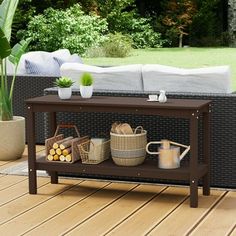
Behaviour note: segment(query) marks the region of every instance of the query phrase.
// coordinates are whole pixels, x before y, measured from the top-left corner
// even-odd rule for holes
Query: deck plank
[[[28,159],[27,153],[28,155],[28,150],[27,146],[26,146],[22,155],[22,157],[16,160],[10,161],[4,161],[4,164],[0,165],[0,170],[3,170],[12,166],[14,166]],[[42,146],[37,145],[36,148],[36,152],[37,154],[41,154],[45,152],[45,148],[46,147]]]
[[[46,222],[50,219],[79,202],[95,192],[100,188],[101,188],[108,184],[104,182],[95,182],[91,185],[91,181],[86,181],[76,186],[75,186],[68,190],[56,196],[28,211],[25,214],[21,215],[5,225],[4,224],[4,228],[14,226],[17,230],[11,229],[10,232],[13,236],[16,231],[18,234],[22,234],[27,232],[44,222]],[[2,229],[0,226],[0,235]]]
[[[198,226],[190,235],[192,236],[199,235],[212,235],[216,236],[227,235],[232,228],[233,228],[236,223],[236,192],[229,192],[210,213]]]
[[[51,229],[50,236],[54,236],[61,235],[63,232],[77,224],[81,223],[103,209],[111,204],[122,196],[128,191],[137,186],[134,184],[112,183],[94,194],[68,209],[31,231],[27,235],[33,235],[35,236],[48,235],[48,230]],[[62,221],[62,219],[65,219],[62,224],[58,223]]]
[[[18,198],[26,194],[28,194],[29,189],[28,188],[28,178],[23,181],[6,189],[1,191],[0,203],[0,207],[8,202],[13,201],[13,200]],[[50,182],[49,178],[39,178],[38,183],[38,187],[40,187]]]
[[[234,228],[231,234],[229,235],[232,236],[236,236],[236,223],[234,227]]]
[[[189,208],[189,188],[173,187],[169,187],[162,191],[158,196],[158,189],[165,188],[165,186],[129,184],[121,183],[114,183],[95,181],[82,181],[78,179],[66,179],[60,178],[58,185],[50,184],[50,178],[46,177],[38,177],[38,195],[28,195],[28,178],[25,176],[19,176],[0,174],[0,234],[5,236],[25,234],[26,235],[60,235],[64,234],[69,235],[130,235],[134,236],[145,235],[212,235],[216,236],[221,235],[236,236],[236,208],[235,204],[236,200],[236,192],[229,192],[222,190],[211,190],[211,196],[203,196],[199,189],[199,208]],[[27,145],[22,158],[14,161],[0,161],[0,170],[17,165],[23,161],[27,160]],[[44,153],[46,147],[42,146],[36,146],[37,154]]]
[[[0,180],[0,194],[1,192],[1,191],[7,188],[9,188],[14,185],[27,179],[27,177],[25,176],[20,176],[8,175],[4,175]]]
[[[101,211],[93,217],[84,223],[80,225],[67,234],[65,235],[92,235],[94,236],[99,235],[103,235],[117,224],[118,224],[124,220],[144,205],[157,195],[161,191],[165,189],[165,187],[161,186],[140,185],[134,190],[128,193],[107,208]]]
[[[38,194],[36,195],[32,195],[28,194],[16,199],[5,205],[1,207],[0,208],[0,213],[1,211],[0,218],[0,235],[5,235],[5,233],[9,231],[14,232],[10,235],[16,235],[14,234],[18,231],[13,231],[18,228],[16,227],[15,222],[16,221],[12,218],[19,219],[14,217],[18,216],[23,217],[24,217],[26,212],[33,208],[38,206],[39,205],[61,193],[65,191],[71,187],[75,184],[77,184],[81,181],[77,180],[67,179],[62,179],[64,180],[60,180],[60,184],[48,184],[39,188],[38,189]],[[10,230],[10,231],[5,229],[8,225]]]
[[[169,188],[156,197],[146,205],[134,214],[130,216],[130,217],[107,234],[110,235],[137,235],[137,236],[146,234],[152,228],[165,217],[173,211],[188,195],[188,188],[173,187],[169,187]]]
[[[0,161],[0,166],[7,164],[9,161]]]
[[[191,228],[204,217],[215,203],[221,198],[224,193],[224,191],[212,191],[211,195],[209,196],[205,196],[201,195],[201,190],[199,190],[199,204],[198,208],[190,208],[189,205],[189,198],[177,209],[170,215],[153,229],[148,235],[165,235],[167,232],[167,228],[168,230],[168,235],[172,235],[179,236],[186,235]]]

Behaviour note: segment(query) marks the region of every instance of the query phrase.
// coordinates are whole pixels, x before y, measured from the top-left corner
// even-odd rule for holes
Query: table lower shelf
[[[132,177],[145,178],[163,179],[178,180],[190,180],[190,167],[181,167],[177,169],[173,169],[169,170],[163,169],[158,168],[157,161],[153,160],[146,159],[144,163],[138,166],[133,167],[123,166],[119,166],[113,163],[112,159],[109,159],[99,164],[94,165],[90,164],[83,164],[79,161],[72,164],[68,163],[49,162],[45,160],[45,157],[41,157],[37,159],[36,166],[36,170],[41,170],[63,172],[87,174],[92,174],[99,175]],[[198,164],[197,170],[198,178],[200,178],[207,173],[207,165],[203,164]]]

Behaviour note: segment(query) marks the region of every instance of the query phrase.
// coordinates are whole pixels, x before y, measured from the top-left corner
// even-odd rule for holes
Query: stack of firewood
[[[54,142],[52,147],[49,151],[49,155],[48,153],[47,158],[49,161],[57,161],[68,162],[72,162],[72,141],[75,139],[71,136],[66,138],[65,138],[61,140]]]

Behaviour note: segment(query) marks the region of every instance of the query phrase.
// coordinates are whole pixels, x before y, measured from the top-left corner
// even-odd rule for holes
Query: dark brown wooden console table
[[[198,180],[203,177],[203,195],[210,195],[209,173],[210,151],[210,105],[211,101],[207,100],[198,100],[170,99],[164,104],[156,102],[147,102],[145,98],[129,97],[110,97],[100,96],[89,99],[83,99],[78,96],[73,96],[71,100],[60,100],[56,95],[49,95],[26,100],[27,110],[27,129],[29,164],[29,194],[37,194],[37,177],[36,170],[45,170],[51,173],[51,183],[58,183],[58,172],[68,172],[108,175],[118,176],[163,179],[188,180],[190,187],[190,207],[198,207]],[[134,167],[123,167],[113,164],[112,159],[97,165],[88,165],[77,162],[73,164],[47,162],[44,157],[40,158],[36,160],[35,139],[35,112],[48,112],[50,117],[50,131],[53,136],[56,128],[56,112],[110,112],[166,116],[180,118],[187,118],[190,122],[190,162],[189,166],[170,170],[159,169],[155,161],[151,160],[146,160],[142,165]],[[204,132],[203,137],[204,141],[203,148],[204,164],[198,163],[198,125],[200,115],[202,115]]]

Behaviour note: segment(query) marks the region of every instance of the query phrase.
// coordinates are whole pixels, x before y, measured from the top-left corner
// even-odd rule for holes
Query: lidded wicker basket
[[[110,133],[111,139],[111,152],[112,158],[115,163],[116,164],[122,166],[135,166],[141,164],[142,164],[145,159],[146,153],[147,135],[147,131],[145,130],[140,126],[139,126],[135,129],[133,134],[117,134],[112,132]]]

